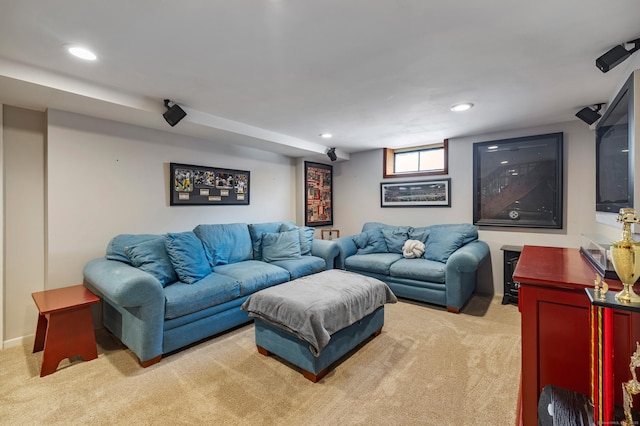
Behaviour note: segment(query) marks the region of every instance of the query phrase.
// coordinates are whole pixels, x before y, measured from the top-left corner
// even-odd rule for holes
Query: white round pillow
[[[419,258],[423,256],[425,249],[425,244],[418,240],[406,240],[403,246],[403,256],[406,258]]]

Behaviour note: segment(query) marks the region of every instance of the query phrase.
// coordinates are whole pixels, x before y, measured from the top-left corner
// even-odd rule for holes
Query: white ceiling
[[[583,106],[608,101],[632,70],[633,59],[604,74],[595,67],[595,59],[617,44],[640,37],[640,0],[484,0],[186,0],[0,0],[0,103],[38,109],[55,108],[179,133],[271,150],[294,156],[324,155],[328,147],[336,147],[340,159],[347,159],[350,153],[384,147],[397,148],[492,132],[576,120],[574,114]],[[176,101],[189,115],[172,129],[161,117],[165,97]],[[96,50],[100,60],[90,63],[68,56],[63,46],[75,42]],[[449,111],[450,106],[460,102],[473,102],[476,107],[460,114]],[[336,134],[329,142],[318,137],[322,131]]]

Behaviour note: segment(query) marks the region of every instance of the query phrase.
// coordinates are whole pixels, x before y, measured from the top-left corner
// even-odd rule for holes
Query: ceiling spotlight
[[[330,148],[327,153],[327,154],[331,161],[336,161],[337,159],[336,153],[335,152],[336,148]]]
[[[636,39],[625,43],[635,45],[630,49],[628,51],[624,44],[617,45],[598,58],[596,60],[596,65],[604,74],[628,58],[631,54],[640,49],[640,39]]]
[[[599,112],[604,104],[600,103],[592,106],[584,107],[575,115],[584,122],[590,125],[596,122],[601,116]]]
[[[84,60],[92,61],[97,59],[97,55],[88,49],[78,46],[68,46],[67,48],[68,52],[74,56]]]
[[[169,124],[173,127],[179,122],[187,115],[185,111],[178,105],[167,99],[165,99],[164,104],[167,109],[167,111],[163,113],[163,116],[167,122]]]
[[[462,104],[457,104],[451,107],[450,110],[456,112],[460,112],[468,110],[474,106],[473,103],[460,103]]]
[[[329,139],[333,137],[333,134],[329,133],[322,133],[318,136],[322,137],[320,138]]]

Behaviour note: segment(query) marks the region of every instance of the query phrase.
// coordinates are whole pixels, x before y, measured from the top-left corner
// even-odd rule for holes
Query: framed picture
[[[332,240],[338,238],[340,238],[340,230],[336,229],[322,229],[321,232],[321,239],[326,240]]]
[[[381,183],[381,207],[451,207],[450,190],[450,178],[445,179],[388,183]]]
[[[175,163],[170,163],[170,176],[169,180],[170,200],[170,205],[249,205],[250,187],[250,172],[246,171]]]
[[[563,132],[533,136],[491,141],[473,144],[473,207],[473,224],[481,225],[561,229],[563,225]]]
[[[305,221],[305,226],[318,226],[333,225],[332,166],[319,163],[309,162],[305,161],[305,204],[306,208]]]

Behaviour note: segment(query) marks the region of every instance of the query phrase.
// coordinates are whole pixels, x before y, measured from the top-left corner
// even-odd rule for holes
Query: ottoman
[[[258,352],[264,355],[274,354],[301,369],[304,376],[315,383],[327,374],[331,365],[370,337],[380,334],[384,321],[384,303],[396,303],[396,297],[385,283],[374,278],[340,270],[329,270],[301,278],[256,292],[247,299],[242,307],[255,321],[255,335]]]

